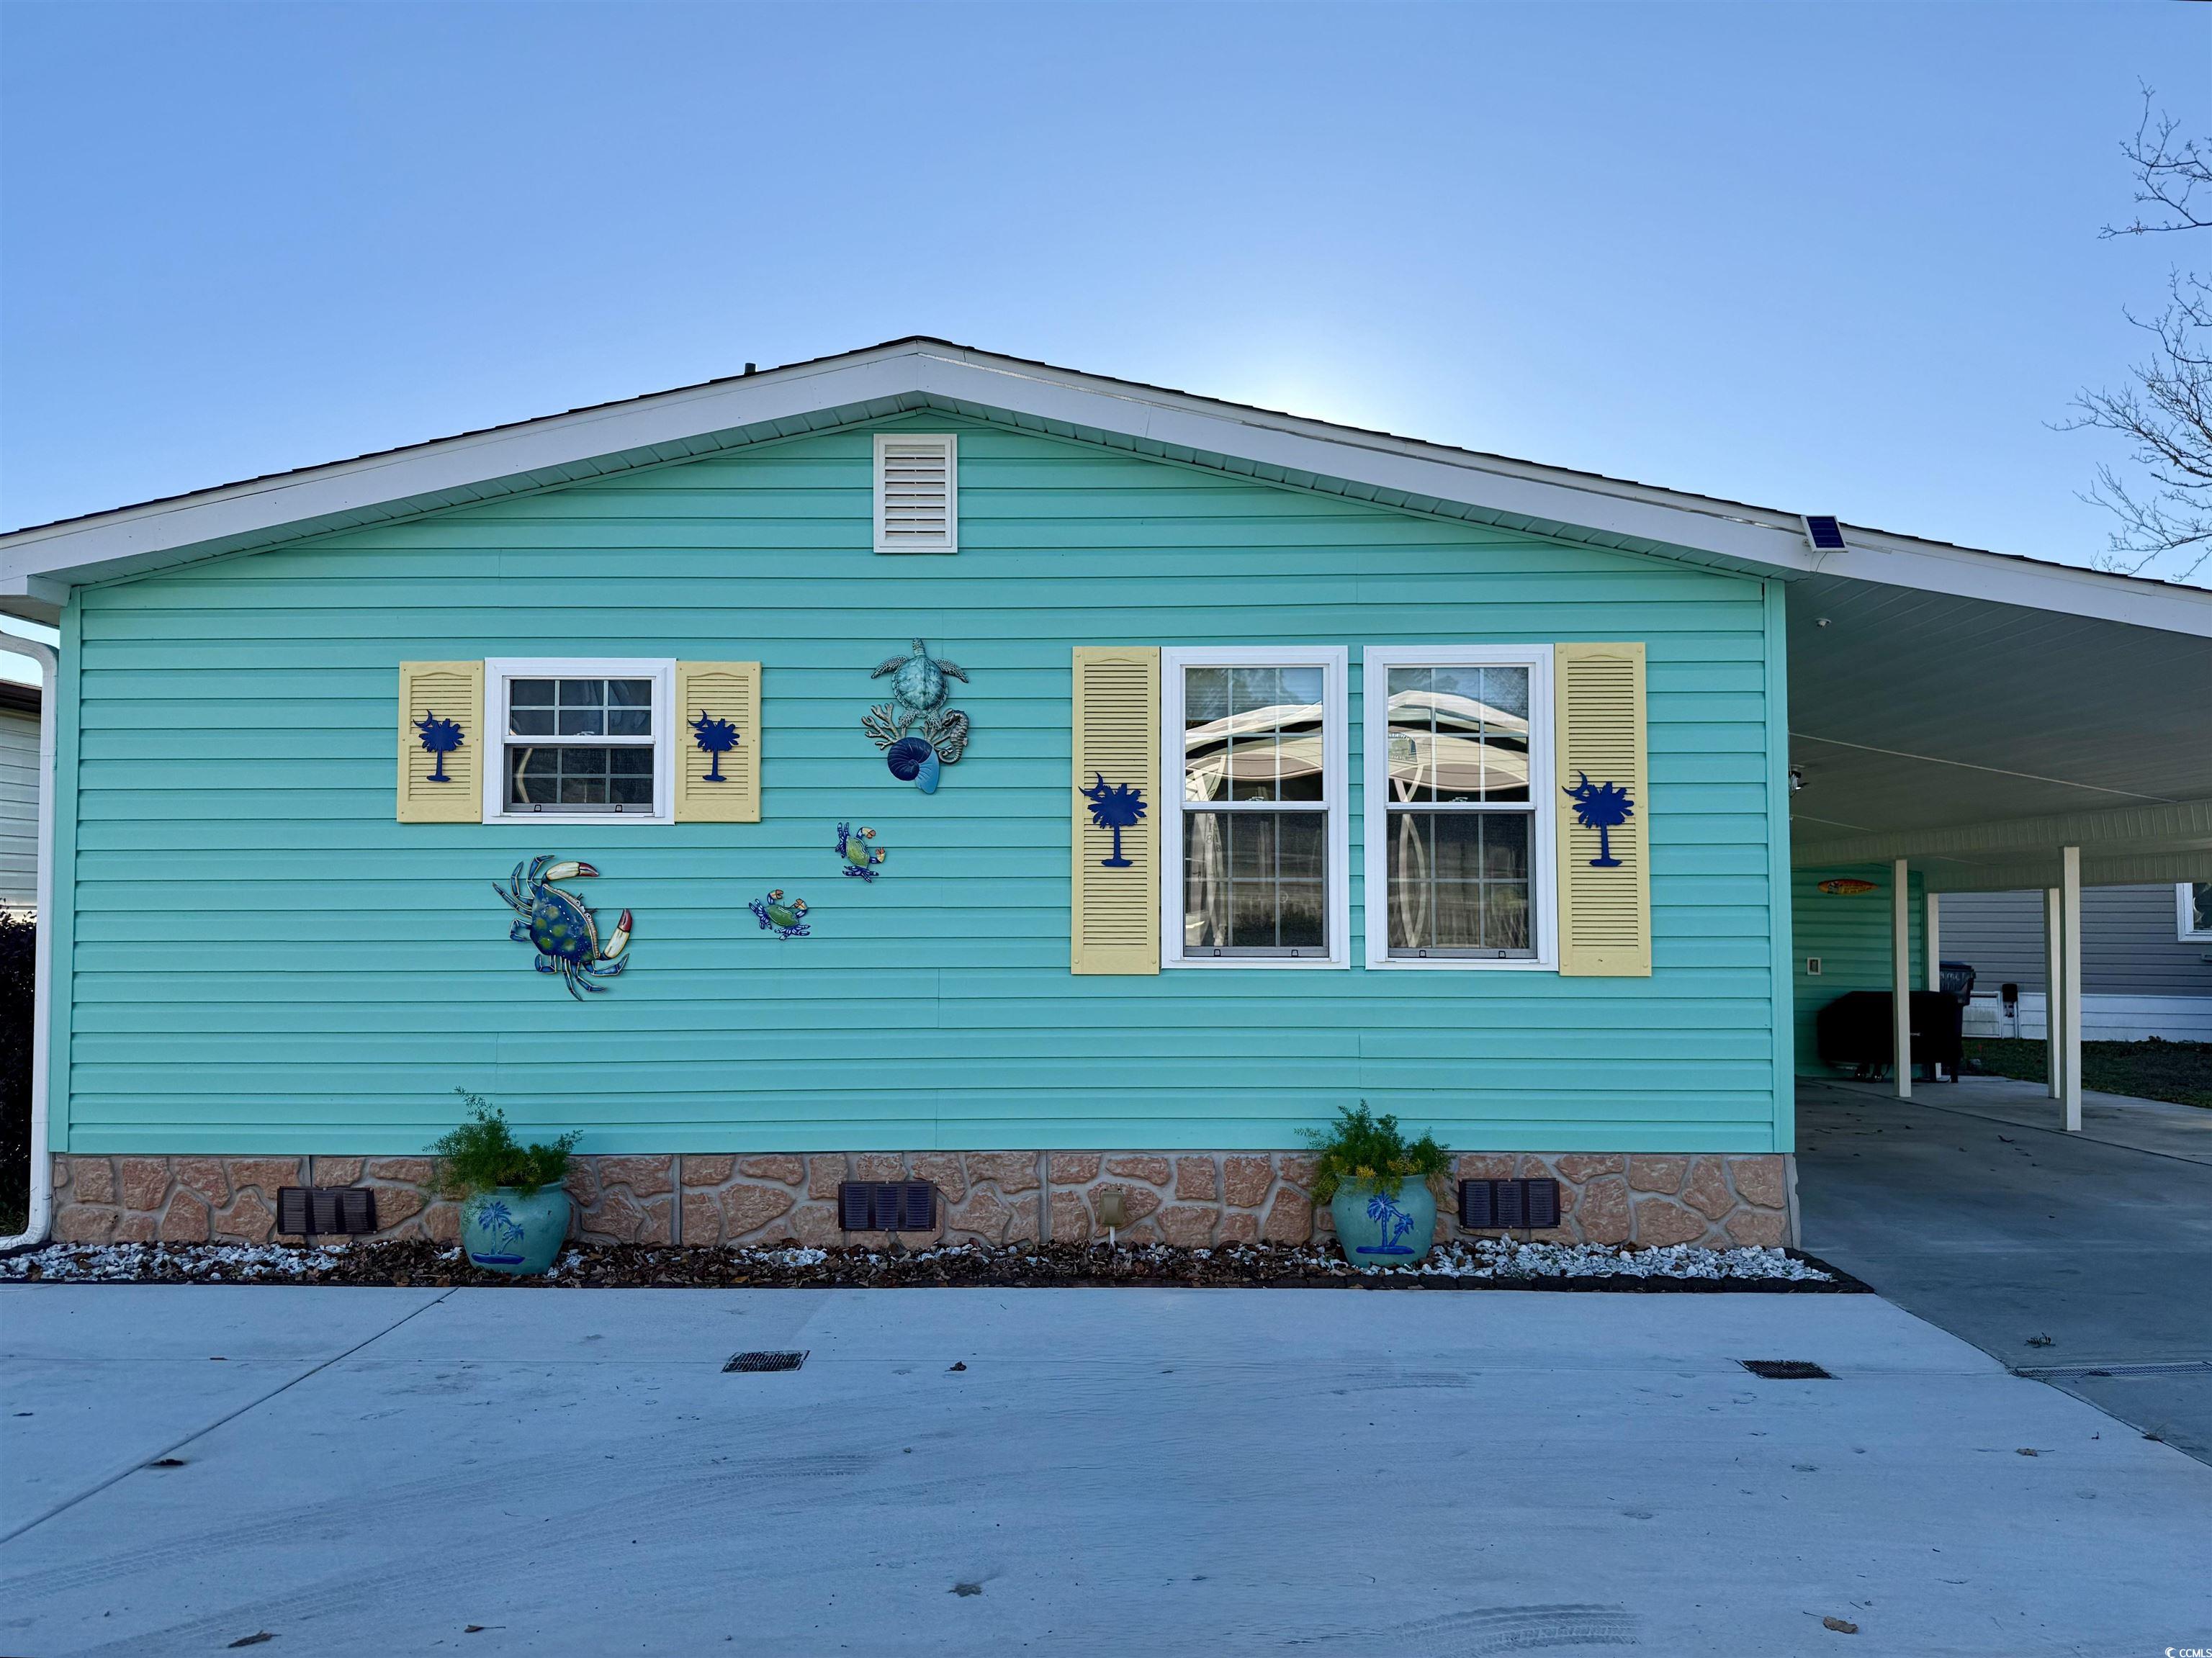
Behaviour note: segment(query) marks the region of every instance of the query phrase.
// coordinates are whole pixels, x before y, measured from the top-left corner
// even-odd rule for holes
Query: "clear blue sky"
[[[2107,445],[2049,429],[2080,385],[2118,380],[2136,348],[2121,307],[2154,307],[2176,246],[2096,240],[2130,205],[2118,142],[2136,123],[2140,80],[2201,130],[2212,76],[2212,7],[2179,5],[905,6],[11,4],[5,5],[0,522],[15,525],[921,332],[1051,361],[1544,461],[2051,558],[2084,562],[2104,546],[2103,514],[2076,499]]]

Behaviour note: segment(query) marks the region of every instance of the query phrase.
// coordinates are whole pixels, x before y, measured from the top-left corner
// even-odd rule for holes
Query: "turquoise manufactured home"
[[[450,1229],[419,1159],[468,1088],[533,1129],[582,1131],[582,1231],[621,1239],[835,1238],[835,1182],[897,1172],[937,1181],[954,1234],[1083,1237],[1110,1190],[1139,1229],[1189,1242],[1305,1233],[1299,1131],[1358,1100],[1433,1130],[1477,1171],[1559,1175],[1577,1236],[1775,1242],[1789,1236],[1794,1035],[1806,985],[1791,932],[1790,587],[1824,568],[1801,519],[1251,410],[919,340],[11,535],[9,606],[58,621],[46,1108],[58,1230],[66,1237],[264,1236],[278,1184],[371,1183],[387,1227]],[[597,938],[559,932],[563,891],[596,914]]]

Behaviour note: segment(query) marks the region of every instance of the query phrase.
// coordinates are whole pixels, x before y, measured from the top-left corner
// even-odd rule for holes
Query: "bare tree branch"
[[[2081,497],[2106,508],[2118,522],[2097,568],[2187,582],[2212,562],[2212,282],[2201,274],[2169,273],[2167,304],[2149,321],[2128,313],[2128,320],[2151,337],[2150,355],[2130,367],[2133,383],[2117,391],[2082,391],[2072,402],[2076,416],[2060,423],[2060,429],[2107,431],[2125,440],[2142,478],[2130,485],[2110,465],[2099,466],[2097,484]],[[2212,228],[2212,210],[2196,198],[2200,189],[2212,197],[2212,143],[2181,136],[2178,121],[2154,108],[2154,90],[2145,85],[2143,112],[2136,136],[2120,146],[2135,171],[2136,216],[2130,224],[2102,228],[2102,238]]]

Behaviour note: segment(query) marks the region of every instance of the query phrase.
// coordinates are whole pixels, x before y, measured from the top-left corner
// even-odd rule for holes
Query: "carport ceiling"
[[[1836,850],[1863,855],[1869,838],[2212,800],[2212,638],[1868,581],[1815,575],[1788,584],[1791,759],[1804,780],[1791,805],[1795,859],[1823,862]]]

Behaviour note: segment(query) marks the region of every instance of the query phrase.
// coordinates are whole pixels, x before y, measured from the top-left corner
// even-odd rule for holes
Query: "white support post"
[[[1911,987],[1912,968],[1910,933],[1911,916],[1907,861],[1900,858],[1893,863],[1893,981],[1894,1075],[1898,1098],[1911,1098]]]
[[[2046,1077],[2048,1096],[2055,1100],[2063,1098],[2063,1081],[2060,1061],[2063,1051],[2063,983],[2062,892],[2053,886],[2044,891]]]
[[[2080,847],[2068,846],[2062,850],[2063,1015],[2064,1036],[2062,1065],[2065,1130],[2072,1133],[2081,1131],[2082,1116],[2081,1021],[2081,902]]]

